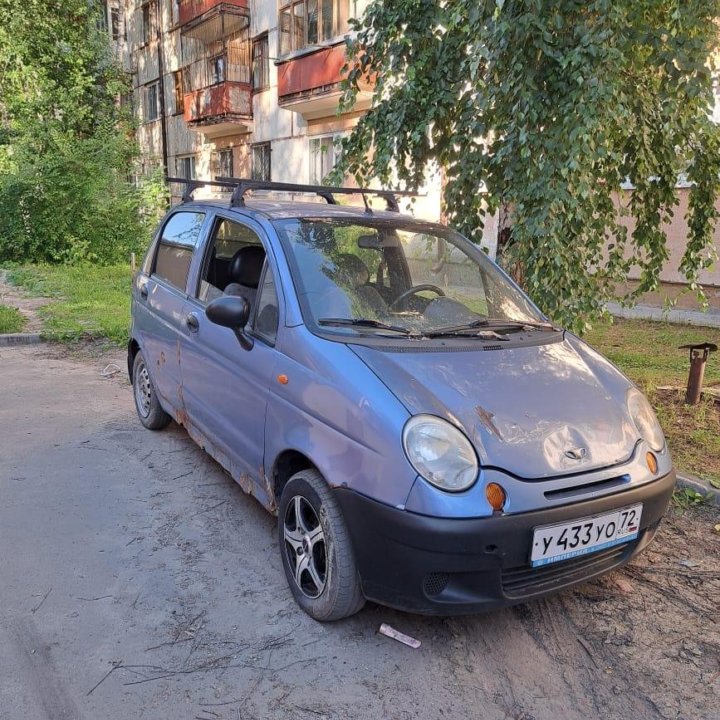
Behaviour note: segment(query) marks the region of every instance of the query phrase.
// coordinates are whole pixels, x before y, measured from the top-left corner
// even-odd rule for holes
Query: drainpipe
[[[163,50],[163,39],[164,35],[162,27],[163,18],[161,0],[156,0],[157,26],[157,53],[159,73],[160,116],[161,121],[162,157],[164,173],[167,178],[169,173],[168,166],[167,131],[165,105],[164,55]]]

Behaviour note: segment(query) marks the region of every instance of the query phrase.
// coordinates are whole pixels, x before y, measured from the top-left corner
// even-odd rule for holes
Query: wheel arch
[[[278,506],[284,486],[293,475],[303,470],[312,469],[317,471],[322,475],[316,463],[304,453],[295,449],[285,449],[278,454],[273,463],[271,477],[273,494],[276,508]]]
[[[133,367],[136,355],[140,351],[140,347],[138,342],[133,338],[131,338],[128,343],[127,357],[128,369],[128,376],[131,383],[133,382]]]

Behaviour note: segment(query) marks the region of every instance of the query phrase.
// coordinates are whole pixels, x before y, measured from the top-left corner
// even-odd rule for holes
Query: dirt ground
[[[25,318],[25,326],[22,332],[29,333],[39,333],[42,329],[42,321],[37,314],[37,310],[52,301],[50,299],[41,297],[32,297],[27,293],[6,282],[6,271],[0,270],[0,303],[5,304],[12,307],[16,307]]]
[[[144,430],[134,416],[130,389],[122,372],[107,377],[125,358],[39,346],[0,349],[0,716],[1,720],[149,719],[256,720],[279,717],[406,720],[421,718],[545,720],[606,718],[716,720],[720,717],[720,537],[712,527],[720,521],[716,507],[669,514],[652,547],[629,567],[550,599],[487,615],[451,619],[418,617],[371,605],[347,621],[326,625],[315,623],[297,608],[287,587],[276,546],[274,521],[175,425],[158,434]],[[376,633],[382,621],[423,641],[416,651]]]

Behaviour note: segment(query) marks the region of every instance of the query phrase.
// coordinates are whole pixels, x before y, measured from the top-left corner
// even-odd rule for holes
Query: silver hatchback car
[[[449,615],[479,611],[536,598],[618,567],[649,544],[667,507],[676,478],[656,415],[641,392],[613,365],[576,336],[553,325],[511,279],[476,246],[449,228],[400,215],[393,194],[382,193],[390,209],[383,212],[337,205],[334,196],[359,190],[277,184],[229,179],[220,182],[233,190],[231,200],[194,202],[190,185],[185,200],[164,218],[134,282],[128,364],[139,420],[150,429],[161,429],[173,418],[278,520],[278,545],[289,587],[300,606],[317,620],[335,620],[358,611],[366,599],[409,611]],[[328,204],[245,200],[248,190],[317,192]]]

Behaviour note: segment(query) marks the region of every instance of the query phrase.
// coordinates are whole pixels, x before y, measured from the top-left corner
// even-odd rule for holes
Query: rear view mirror
[[[360,235],[357,240],[358,247],[365,249],[378,249],[382,246],[380,238],[378,234],[369,234],[367,235]]]
[[[362,249],[380,249],[390,247],[398,247],[398,242],[397,238],[394,234],[388,233],[384,233],[382,236],[379,232],[374,234],[360,235],[357,240],[358,247]]]
[[[245,298],[238,296],[222,296],[210,302],[206,308],[205,313],[208,319],[215,324],[232,329],[235,333],[243,349],[250,350],[253,346],[253,340],[244,331],[250,315],[250,306]]]

